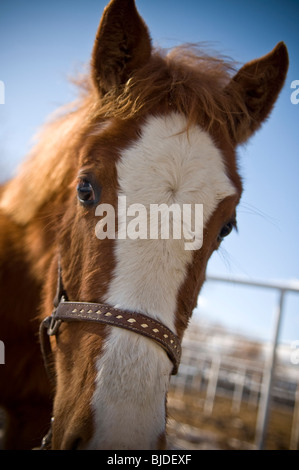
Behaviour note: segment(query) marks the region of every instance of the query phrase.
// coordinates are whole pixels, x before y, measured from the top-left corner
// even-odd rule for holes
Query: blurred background
[[[200,0],[137,0],[137,7],[149,27],[154,45],[169,48],[182,43],[203,43],[207,50],[229,56],[241,64],[266,54],[280,41],[286,42],[290,57],[290,67],[286,83],[270,118],[248,144],[239,149],[239,165],[244,184],[244,193],[237,213],[238,231],[231,234],[209,261],[206,283],[200,295],[191,326],[185,340],[183,362],[170,396],[170,423],[177,423],[169,429],[173,445],[191,448],[249,448],[263,446],[267,448],[298,448],[299,325],[299,265],[298,242],[299,230],[298,209],[299,141],[298,136],[299,106],[291,102],[292,82],[299,79],[299,35],[298,30],[299,2],[295,0],[212,0],[208,2]],[[56,108],[76,98],[76,91],[68,79],[87,69],[97,26],[106,2],[102,0],[54,0],[50,2],[11,0],[0,0],[0,81],[4,86],[4,103],[0,105],[0,182],[10,178],[31,147],[34,134]],[[245,280],[256,285],[239,284]],[[233,282],[221,282],[222,278]],[[275,374],[270,374],[275,365]]]

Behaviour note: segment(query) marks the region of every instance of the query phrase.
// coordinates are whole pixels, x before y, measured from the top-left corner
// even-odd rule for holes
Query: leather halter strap
[[[50,363],[52,354],[51,346],[49,336],[57,335],[62,322],[93,322],[123,328],[151,339],[165,350],[173,364],[172,376],[177,374],[181,355],[181,345],[177,336],[168,328],[160,322],[150,317],[143,314],[117,308],[106,304],[82,302],[71,302],[65,299],[66,293],[63,287],[60,265],[58,271],[58,280],[57,293],[54,302],[55,307],[51,316],[44,319],[40,328],[40,339],[42,352],[46,369],[51,380],[54,381]]]
[[[179,339],[163,324],[145,315],[112,307],[106,304],[78,302],[72,302],[61,300],[58,306],[53,312],[52,316],[46,318],[43,322],[49,336],[56,335],[62,322],[77,322],[75,321],[94,322],[119,327],[140,334],[153,340],[165,350],[174,365],[172,373],[174,376],[177,372],[181,354],[181,348]]]

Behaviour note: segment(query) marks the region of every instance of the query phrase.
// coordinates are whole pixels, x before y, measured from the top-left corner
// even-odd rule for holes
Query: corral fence
[[[216,395],[223,393],[230,396],[232,412],[239,412],[242,402],[246,401],[257,406],[257,415],[255,433],[255,449],[264,449],[269,420],[270,404],[276,402],[292,407],[293,413],[290,435],[290,449],[299,449],[299,366],[293,368],[295,372],[292,379],[286,378],[284,367],[277,364],[277,357],[278,341],[284,312],[286,295],[290,292],[299,294],[299,286],[292,284],[258,282],[236,278],[230,278],[211,276],[207,278],[207,282],[229,283],[257,288],[276,290],[278,295],[273,328],[273,336],[267,348],[264,364],[259,363],[243,358],[235,358],[206,348],[203,350],[202,346],[197,339],[187,334],[183,342],[183,354],[178,376],[172,378],[171,384],[173,392],[176,396],[182,395],[189,390],[204,391],[204,398],[202,408],[202,412],[207,415],[212,413]]]

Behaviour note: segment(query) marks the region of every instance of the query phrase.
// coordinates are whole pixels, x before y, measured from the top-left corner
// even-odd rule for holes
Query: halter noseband
[[[55,335],[57,337],[61,323],[64,322],[94,322],[107,325],[119,327],[142,335],[151,339],[165,350],[173,364],[172,376],[177,373],[181,355],[181,348],[180,341],[176,335],[168,328],[160,322],[146,315],[117,308],[106,304],[82,302],[71,302],[67,300],[67,294],[63,287],[60,263],[58,269],[58,279],[57,292],[54,301],[54,309],[51,316],[45,318],[40,325],[40,344],[46,370],[53,385],[55,385],[55,377],[51,368],[52,351],[49,337]]]

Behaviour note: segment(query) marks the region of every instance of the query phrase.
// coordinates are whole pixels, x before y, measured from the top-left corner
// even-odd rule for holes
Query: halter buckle
[[[47,333],[49,336],[53,336],[57,334],[58,332],[58,330],[62,322],[62,320],[55,318],[55,316],[59,303],[53,310],[52,314],[48,319],[49,325],[48,323]],[[65,300],[65,298],[63,294],[60,299],[60,302],[64,302]]]
[[[52,315],[49,319],[50,320],[49,325],[47,330],[47,334],[50,336],[53,336],[57,334],[58,332],[58,330],[62,322],[61,320],[55,318],[54,314],[56,310],[57,309],[55,309]]]
[[[51,420],[50,428],[47,434],[43,437],[41,445],[39,449],[40,450],[50,450],[51,448],[52,434],[52,430],[54,421],[54,417],[52,417]]]

